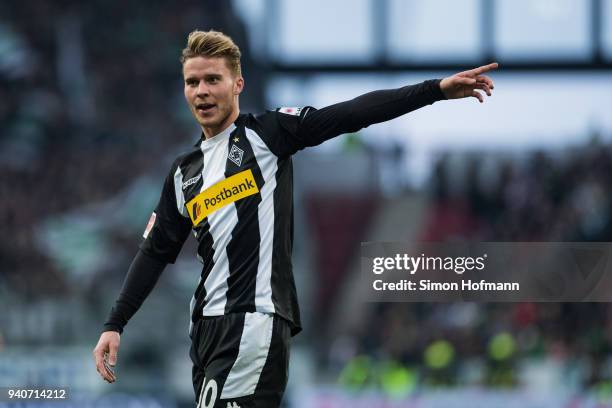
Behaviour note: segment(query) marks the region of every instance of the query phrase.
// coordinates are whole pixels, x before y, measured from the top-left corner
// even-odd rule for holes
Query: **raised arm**
[[[481,91],[491,97],[494,86],[493,81],[485,73],[499,67],[496,62],[487,65],[458,73],[443,79],[428,80],[418,84],[394,89],[373,91],[350,100],[334,104],[317,110],[313,107],[280,109],[275,117],[265,116],[262,120],[273,126],[278,126],[283,129],[283,138],[269,138],[267,142],[273,152],[280,157],[288,156],[308,146],[314,146],[341,134],[355,132],[370,125],[390,120],[440,100],[473,97],[483,103],[484,97]]]
[[[395,89],[373,91],[344,102],[337,103],[318,110],[307,111],[299,127],[298,137],[302,139],[305,146],[313,146],[341,134],[355,132],[370,125],[390,120],[445,98],[440,87],[440,80],[429,80],[418,84]]]

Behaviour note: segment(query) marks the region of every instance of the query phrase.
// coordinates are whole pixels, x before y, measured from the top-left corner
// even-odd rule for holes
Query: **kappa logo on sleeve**
[[[194,226],[199,225],[204,219],[217,210],[248,196],[258,193],[259,190],[250,168],[225,179],[213,185],[199,194],[187,203],[185,204],[190,217]]]
[[[287,114],[290,115],[299,116],[302,110],[302,107],[282,107],[277,110],[281,113]]]
[[[156,214],[157,213],[153,212],[148,222],[145,230],[143,234],[143,238],[147,238],[155,223],[156,218]]]
[[[189,186],[194,184],[198,182],[201,177],[201,174],[196,175],[198,176],[193,177],[186,181],[182,184],[182,188],[183,190],[187,188]]]

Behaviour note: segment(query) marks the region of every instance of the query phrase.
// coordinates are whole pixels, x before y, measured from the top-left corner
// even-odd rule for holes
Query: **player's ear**
[[[243,77],[238,77],[234,83],[234,95],[239,95],[242,91],[244,87],[244,81]]]

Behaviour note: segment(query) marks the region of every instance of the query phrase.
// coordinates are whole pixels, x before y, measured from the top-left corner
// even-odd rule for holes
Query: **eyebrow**
[[[224,75],[220,74],[205,74],[203,77],[204,79],[209,78],[220,78]],[[186,77],[185,76],[185,81],[192,80],[198,80],[198,77],[193,75],[191,75]]]

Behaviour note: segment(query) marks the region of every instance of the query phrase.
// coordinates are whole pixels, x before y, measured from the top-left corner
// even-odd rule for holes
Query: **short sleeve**
[[[273,153],[280,158],[287,157],[308,146],[309,145],[303,136],[301,130],[301,125],[307,115],[317,110],[309,105],[305,107],[285,107],[279,108],[273,111],[269,111],[257,117],[261,127],[261,137]]]
[[[166,178],[162,190],[158,203],[151,217],[143,235],[144,240],[140,243],[140,248],[145,254],[168,263],[174,263],[179,254],[184,243],[188,236],[191,229],[191,224],[190,220],[179,213],[176,197],[174,175],[178,166],[178,159],[173,165],[170,172]]]

